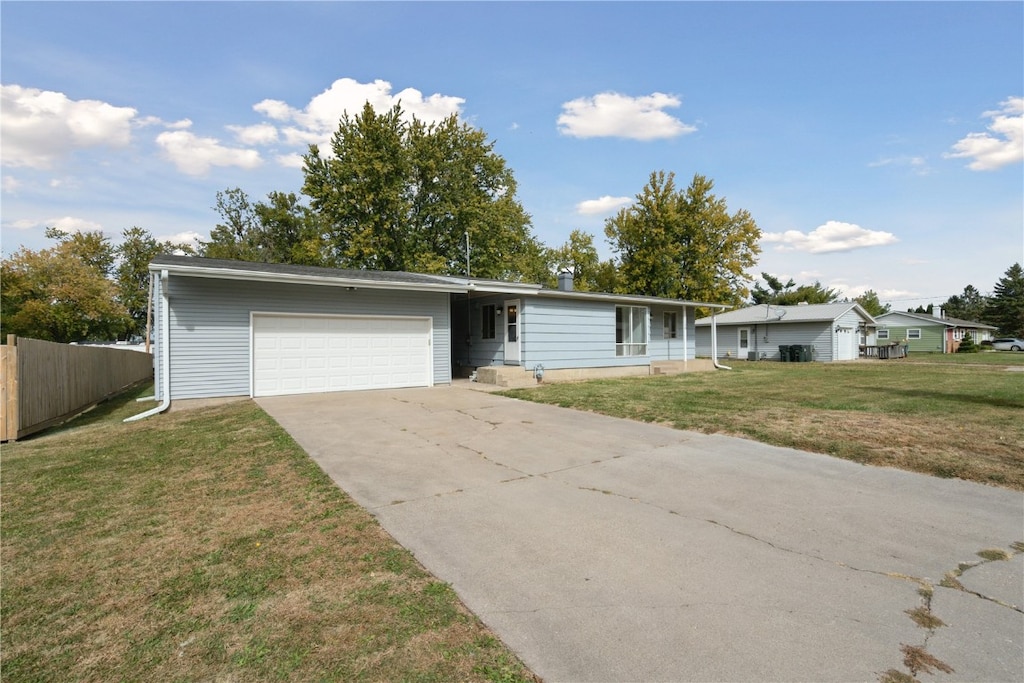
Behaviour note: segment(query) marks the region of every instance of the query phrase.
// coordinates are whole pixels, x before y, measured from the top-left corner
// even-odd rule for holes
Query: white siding
[[[170,299],[171,399],[250,395],[250,312],[263,312],[385,316],[386,315],[428,317],[433,319],[432,353],[434,382],[442,384],[451,382],[450,353],[451,347],[449,297],[447,293],[400,291],[292,284],[253,282],[171,275],[169,285]]]

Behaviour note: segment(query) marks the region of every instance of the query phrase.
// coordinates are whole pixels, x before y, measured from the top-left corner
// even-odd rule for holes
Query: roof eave
[[[157,272],[165,271],[171,274],[192,277],[246,281],[255,281],[294,284],[307,284],[350,288],[355,289],[378,289],[412,291],[429,291],[451,293],[462,293],[468,290],[468,285],[448,284],[414,283],[397,281],[375,280],[304,274],[294,274],[241,269],[219,268],[213,269],[200,266],[193,266],[177,264],[155,263],[150,265],[150,271]]]
[[[583,300],[596,300],[625,303],[673,305],[704,308],[725,309],[730,307],[728,305],[672,299],[631,295],[624,295],[594,292],[583,292],[548,289],[540,289],[535,295],[552,298],[561,298]]]

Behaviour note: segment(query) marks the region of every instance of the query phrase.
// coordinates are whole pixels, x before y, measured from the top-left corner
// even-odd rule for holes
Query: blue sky
[[[217,191],[240,186],[255,200],[274,190],[299,192],[303,180],[299,158],[310,142],[327,142],[343,110],[356,110],[368,99],[383,109],[400,99],[406,110],[428,120],[453,113],[486,132],[516,175],[521,200],[541,241],[558,247],[576,227],[592,233],[603,256],[611,256],[603,231],[605,220],[640,192],[652,171],[674,172],[682,188],[698,173],[710,177],[732,211],[747,209],[763,232],[762,252],[751,276],[766,272],[804,284],[818,281],[851,297],[871,288],[896,309],[943,301],[970,284],[987,293],[1011,264],[1024,259],[1024,3],[518,3],[162,3],[5,2],[0,5],[0,81],[2,85],[2,250],[49,247],[44,228],[101,229],[115,239],[123,229],[137,224],[161,238],[206,238],[218,219],[213,207]]]

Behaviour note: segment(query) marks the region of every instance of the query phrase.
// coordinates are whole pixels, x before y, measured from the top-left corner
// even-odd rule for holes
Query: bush
[[[980,346],[975,343],[971,334],[967,332],[957,349],[957,353],[976,353],[980,351]]]

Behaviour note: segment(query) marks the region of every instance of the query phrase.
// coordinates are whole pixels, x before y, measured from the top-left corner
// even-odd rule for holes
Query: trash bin
[[[812,360],[813,348],[811,345],[795,345],[790,348],[793,356],[792,360],[795,362],[809,362]]]
[[[790,362],[801,362],[801,345],[792,345],[788,348],[790,349],[789,358]]]
[[[780,359],[782,362],[786,362],[790,361],[790,345],[780,345],[779,348],[780,355]]]

